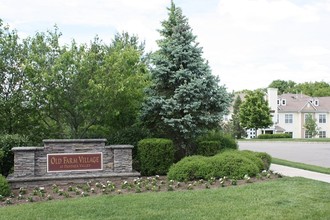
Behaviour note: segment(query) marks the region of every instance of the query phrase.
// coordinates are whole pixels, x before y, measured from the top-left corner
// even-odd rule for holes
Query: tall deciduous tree
[[[241,125],[239,113],[240,111],[240,107],[242,103],[242,99],[241,98],[238,94],[234,102],[233,109],[232,121],[233,131],[232,131],[235,138],[239,139],[245,136],[246,136],[246,131]]]
[[[147,63],[143,60],[144,44],[139,45],[137,37],[131,37],[126,33],[116,35],[115,39],[111,45],[106,45],[96,37],[89,45],[79,45],[74,41],[69,45],[62,47],[58,44],[61,35],[56,28],[54,32],[38,33],[34,37],[27,40],[26,44],[29,49],[29,55],[26,66],[26,71],[29,77],[29,89],[31,96],[31,103],[39,109],[40,117],[50,130],[50,135],[55,138],[73,138],[96,137],[104,137],[114,130],[128,127],[137,122],[139,110],[144,97],[144,90],[148,81]]]
[[[317,81],[313,82],[296,83],[290,80],[289,81],[281,80],[275,80],[267,87],[278,88],[278,90],[279,94],[286,93],[300,93],[311,96],[315,97],[319,97],[330,96],[330,84],[324,81],[318,82]]]
[[[172,1],[167,20],[162,22],[162,28],[159,32],[162,37],[157,43],[160,49],[153,54],[152,61],[152,85],[147,92],[148,96],[143,108],[142,119],[147,125],[151,129],[157,134],[171,139],[182,149],[189,155],[190,145],[195,137],[209,129],[217,127],[222,119],[223,114],[227,112],[227,108],[231,102],[231,95],[227,92],[225,87],[219,85],[219,79],[213,76],[208,64],[202,57],[202,48],[198,44],[186,17],[182,14],[182,10],[176,6]]]
[[[241,104],[239,113],[240,121],[242,126],[248,129],[255,129],[256,133],[259,128],[266,128],[272,125],[272,121],[270,113],[270,109],[268,105],[268,103],[264,98],[264,93],[259,90],[254,90],[256,91],[249,91],[245,97],[245,101]]]
[[[290,81],[280,80],[276,80],[272,81],[270,85],[267,87],[272,88],[276,88],[278,89],[278,93],[281,94],[291,92],[293,91],[295,86],[296,86],[296,83],[294,81],[288,80]]]
[[[32,124],[29,117],[30,111],[27,101],[28,101],[24,88],[26,81],[26,76],[24,72],[24,67],[25,51],[16,31],[10,30],[9,25],[4,25],[0,18],[0,133],[9,134],[17,134],[26,135],[29,133],[29,129]]]
[[[291,92],[293,92],[296,91],[300,93],[300,92],[307,95],[311,96],[316,97],[330,96],[330,84],[323,81],[319,82],[306,82],[297,84],[294,88],[294,91]]]

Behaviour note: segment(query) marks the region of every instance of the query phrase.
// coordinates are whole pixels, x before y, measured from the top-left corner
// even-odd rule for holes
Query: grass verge
[[[330,215],[330,209],[329,205],[330,199],[330,184],[302,178],[286,178],[278,179],[271,181],[249,184],[243,186],[213,189],[180,191],[117,195],[110,195],[72,199],[67,199],[60,201],[55,201],[40,203],[32,203],[21,205],[4,207],[0,208],[0,219],[76,219],[164,219],[294,219],[327,219]]]
[[[330,174],[330,168],[328,168],[312,165],[296,162],[289,161],[277,158],[272,158],[272,163],[280,165],[287,166],[300,169],[304,169],[305,170],[317,172],[326,174]]]

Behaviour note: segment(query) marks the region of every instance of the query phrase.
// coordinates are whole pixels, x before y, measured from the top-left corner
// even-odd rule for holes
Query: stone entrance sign
[[[83,153],[69,154],[47,154],[47,172],[57,172],[78,171],[103,170],[103,159],[102,152],[98,153],[87,153],[81,154]]]
[[[7,177],[8,182],[15,188],[27,185],[39,185],[57,182],[75,182],[84,181],[91,178],[95,179],[99,178],[126,177],[133,177],[140,176],[140,173],[133,171],[132,166],[132,145],[113,145],[105,146],[106,139],[56,139],[52,140],[43,140],[44,147],[16,147],[11,150],[14,152],[14,172]]]

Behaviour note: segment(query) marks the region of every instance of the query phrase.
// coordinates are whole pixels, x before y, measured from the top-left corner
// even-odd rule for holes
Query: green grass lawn
[[[327,174],[330,174],[330,168],[323,167],[312,165],[296,162],[294,162],[277,158],[272,158],[272,163],[280,165],[287,166],[295,168],[307,170],[311,171],[316,172]]]
[[[222,219],[325,219],[329,219],[330,213],[330,184],[301,178],[283,178],[270,181],[237,186],[214,189],[178,191],[168,192],[149,193],[114,195],[107,195],[95,197],[87,197],[76,199],[68,199],[60,201],[53,201],[12,206],[0,207],[0,219],[43,219],[117,219]]]

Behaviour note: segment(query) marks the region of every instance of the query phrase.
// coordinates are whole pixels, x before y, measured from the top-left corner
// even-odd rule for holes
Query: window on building
[[[317,99],[314,100],[314,105],[317,106],[319,106],[319,100]]]
[[[307,131],[305,131],[305,138],[312,138],[311,132]]]
[[[285,122],[286,124],[291,123],[293,123],[293,114],[285,114]]]
[[[283,102],[281,103],[284,107],[286,104],[286,99],[282,99],[281,101]]]
[[[279,107],[280,103],[280,99],[277,99],[277,104]]]
[[[326,131],[319,131],[319,138],[326,138]]]
[[[319,114],[319,123],[326,123],[326,114]]]

